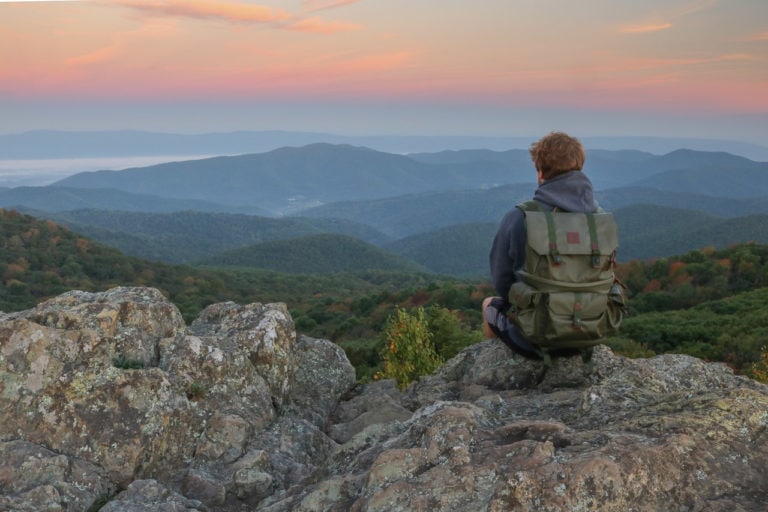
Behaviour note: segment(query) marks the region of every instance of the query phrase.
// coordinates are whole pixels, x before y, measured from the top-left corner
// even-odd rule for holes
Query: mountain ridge
[[[234,156],[216,157],[192,161],[167,163],[119,171],[96,171],[81,173],[57,181],[54,185],[81,188],[114,188],[140,194],[161,194],[167,197],[200,199],[240,206],[255,205],[281,212],[317,203],[324,203],[352,198],[371,199],[397,195],[405,191],[425,191],[466,187],[488,181],[493,184],[508,172],[499,165],[483,171],[484,178],[480,178],[468,168],[453,166],[436,167],[418,162],[407,157],[373,150],[368,148],[319,143],[297,148],[282,148],[264,153]]]
[[[178,154],[200,155],[200,151],[210,154],[238,154],[273,150],[282,146],[304,145],[319,142],[339,143],[368,146],[378,150],[405,154],[436,151],[486,148],[500,151],[512,148],[525,149],[540,136],[481,136],[371,135],[354,136],[328,133],[272,130],[201,133],[192,134],[151,132],[134,130],[93,131],[32,130],[20,133],[0,134],[0,159],[54,158],[100,156],[128,156]],[[660,154],[682,147],[698,150],[720,150],[742,155],[757,161],[768,161],[768,146],[735,140],[644,136],[581,136],[580,139],[588,150],[599,149],[613,150],[632,149]]]
[[[133,193],[150,194],[176,198],[199,199],[236,206],[249,205],[285,212],[333,202],[382,199],[406,194],[491,187],[522,182],[536,183],[530,158],[523,151],[511,150],[505,152],[473,151],[455,153],[452,159],[398,155],[358,146],[317,143],[299,147],[284,147],[269,152],[234,156],[223,156],[113,171],[92,171],[79,173],[58,181],[53,185],[80,188],[114,188]],[[584,169],[598,191],[630,186],[651,185],[664,191],[664,185],[680,190],[670,182],[670,176],[703,176],[707,179],[696,180],[701,192],[717,197],[725,181],[732,196],[768,195],[768,164],[721,152],[677,150],[661,156],[645,155],[635,152],[618,152],[600,151],[588,157]]]

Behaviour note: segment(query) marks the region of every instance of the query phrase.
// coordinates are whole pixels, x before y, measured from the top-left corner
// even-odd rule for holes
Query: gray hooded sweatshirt
[[[502,219],[491,249],[489,257],[491,277],[496,292],[504,301],[508,301],[508,295],[511,285],[518,280],[515,274],[523,268],[525,257],[526,233],[523,210],[514,207]],[[591,213],[597,211],[599,207],[594,197],[592,183],[582,171],[569,171],[543,182],[536,190],[533,198],[545,208],[551,210],[557,208],[562,211]]]

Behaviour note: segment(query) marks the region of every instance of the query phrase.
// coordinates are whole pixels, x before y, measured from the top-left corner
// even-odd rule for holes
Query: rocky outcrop
[[[733,374],[728,367],[677,354],[630,361],[599,346],[588,364],[579,357],[555,358],[550,367],[514,356],[502,343],[492,339],[468,348],[435,372],[401,392],[389,380],[356,387],[354,371],[341,350],[332,342],[297,336],[284,304],[216,304],[207,309],[188,327],[176,308],[153,288],[118,288],[102,293],[71,292],[45,302],[30,311],[0,315],[0,510],[135,511],[450,510],[765,511],[768,497],[768,387]]]

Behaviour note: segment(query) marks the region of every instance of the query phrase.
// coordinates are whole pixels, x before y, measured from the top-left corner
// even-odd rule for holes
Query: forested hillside
[[[406,237],[385,245],[387,249],[410,259],[420,264],[431,272],[460,277],[470,277],[481,278],[489,275],[488,262],[488,256],[491,244],[498,228],[498,223],[494,222],[474,223],[454,225],[425,233]]]
[[[432,231],[449,226],[478,222],[490,222],[497,223],[504,214],[517,203],[530,199],[536,187],[535,183],[522,183],[483,189],[424,193],[370,201],[332,203],[304,210],[302,216],[313,218],[340,219],[350,221],[364,222],[395,239]]]
[[[426,270],[412,261],[388,252],[350,236],[331,234],[315,234],[289,239],[272,241],[226,251],[200,261],[203,265],[257,268],[292,274],[355,272],[376,270],[383,271],[420,272]]]
[[[241,303],[285,301],[298,323],[306,328],[305,333],[320,336],[329,336],[332,332],[347,333],[339,324],[345,323],[348,328],[359,325],[355,332],[366,332],[368,337],[384,319],[395,303],[415,289],[424,288],[439,290],[448,285],[450,297],[464,297],[463,293],[455,293],[450,286],[473,286],[460,281],[422,272],[363,271],[328,274],[291,274],[249,269],[217,270],[186,265],[170,265],[127,256],[115,249],[105,246],[52,221],[45,221],[10,210],[0,209],[0,237],[3,249],[0,253],[0,311],[10,312],[30,308],[42,300],[74,289],[88,291],[104,290],[116,286],[151,286],[159,289],[178,305],[187,321],[192,319],[208,304],[230,300]],[[350,303],[358,301],[360,310],[370,314],[365,322],[353,320],[339,311],[350,311]],[[345,303],[342,308],[332,306],[337,303]]]
[[[300,237],[322,233],[347,235],[389,251],[389,259],[399,255],[433,272],[459,277],[486,276],[488,251],[500,219],[508,205],[491,203],[470,213],[474,201],[470,194],[452,201],[430,200],[443,194],[426,195],[408,203],[395,199],[359,205],[362,213],[347,219],[300,217],[276,218],[246,215],[197,212],[149,213],[102,210],[81,210],[57,213],[35,212],[38,216],[64,223],[84,236],[119,249],[125,254],[170,263],[196,263],[231,250],[279,240],[288,240],[285,244],[249,249],[267,254],[279,246],[283,252],[298,253],[307,250]],[[723,248],[733,244],[751,242],[768,243],[768,215],[754,215],[737,218],[721,217],[694,210],[656,206],[645,204],[614,210],[620,234],[619,262],[675,255],[709,246]],[[318,260],[308,258],[301,261],[302,272],[325,272],[329,268]],[[276,269],[275,257],[252,258],[246,264],[259,268]],[[427,229],[396,240],[362,221],[378,225],[389,232]],[[352,253],[355,246],[362,250],[365,246],[347,244],[349,268],[358,268]],[[463,216],[484,217],[487,221],[467,223],[457,221]],[[446,226],[427,226],[435,220],[450,223]],[[357,259],[369,258],[361,253]]]
[[[229,250],[266,242],[323,233],[344,234],[375,245],[389,242],[389,237],[371,227],[350,221],[331,219],[317,219],[297,217],[278,218],[250,215],[188,211],[165,213],[128,212],[107,210],[77,210],[53,214],[35,211],[35,216],[47,218],[66,224],[79,233],[119,249],[129,255],[171,263],[187,263],[196,262]]]
[[[637,205],[630,207],[618,209],[614,213],[620,232],[619,260],[625,262],[632,259],[639,259],[643,260],[660,256],[667,257],[706,247],[724,248],[730,245],[749,242],[768,243],[768,214],[758,214],[735,218],[723,218],[693,210],[645,205]]]

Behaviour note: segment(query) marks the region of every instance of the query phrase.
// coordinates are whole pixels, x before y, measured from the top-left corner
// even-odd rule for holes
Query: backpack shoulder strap
[[[544,213],[547,225],[548,243],[550,255],[551,255],[555,264],[559,264],[562,263],[562,258],[557,245],[556,229],[553,212],[545,209],[535,200],[530,200],[517,205],[524,213],[528,211]]]
[[[528,211],[543,211],[542,207],[537,201],[533,200],[529,200],[521,203],[519,203],[515,206],[523,211],[523,212]]]

